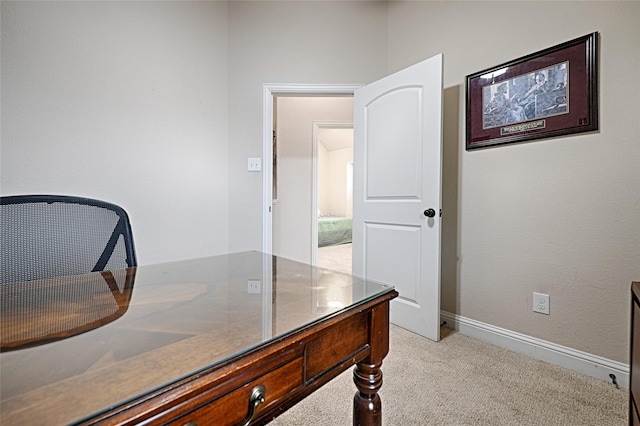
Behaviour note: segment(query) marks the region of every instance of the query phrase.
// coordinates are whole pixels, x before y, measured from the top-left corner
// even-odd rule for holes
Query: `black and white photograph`
[[[466,150],[472,149],[594,131],[598,130],[598,33],[592,33],[466,76]]]
[[[520,76],[514,78],[507,81],[488,85],[483,88],[483,129],[497,127],[508,124],[514,124],[545,117],[568,113],[569,109],[568,86],[567,78],[569,63],[564,61],[563,63]]]

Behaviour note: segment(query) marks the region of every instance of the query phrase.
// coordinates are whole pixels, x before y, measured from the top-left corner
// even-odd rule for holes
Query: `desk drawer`
[[[314,380],[319,376],[335,368],[349,359],[353,359],[367,350],[369,343],[369,318],[367,313],[361,313],[350,318],[337,325],[326,330],[316,338],[309,342],[306,346],[306,352],[305,356],[307,361],[305,372],[305,383]]]
[[[199,395],[198,399],[202,399],[206,394],[211,393],[211,399],[191,411],[172,421],[170,425],[184,425],[188,424],[201,426],[208,425],[224,426],[241,424],[245,419],[249,411],[249,402],[253,389],[260,384],[265,387],[265,401],[257,407],[255,418],[267,409],[273,406],[289,395],[303,386],[303,358],[297,358],[261,376],[254,378],[235,389],[223,395],[213,395],[216,390]]]

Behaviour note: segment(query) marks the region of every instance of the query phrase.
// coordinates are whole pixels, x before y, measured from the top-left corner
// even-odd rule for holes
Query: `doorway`
[[[317,225],[318,213],[318,187],[314,182],[317,164],[314,160],[314,123],[329,123],[340,126],[351,125],[353,118],[353,92],[361,86],[345,85],[313,85],[309,86],[295,85],[264,85],[264,122],[263,157],[274,161],[264,161],[263,175],[264,205],[264,220],[263,251],[308,263],[313,262],[317,246],[312,243],[317,234],[314,229]],[[299,132],[291,144],[287,139],[292,132]],[[297,119],[291,119],[297,115]]]
[[[313,244],[312,263],[321,267],[351,274],[352,270],[352,233],[353,211],[353,123],[343,123],[315,122],[313,143],[314,151],[314,186],[318,194],[314,197],[316,203],[317,217],[314,222],[313,231],[314,240]]]
[[[395,285],[401,296],[391,304],[390,316],[393,323],[436,341],[440,339],[440,216],[441,199],[443,58],[440,54],[363,86],[338,87],[320,86],[264,86],[264,158],[272,158],[274,143],[274,114],[281,115],[281,109],[274,110],[274,96],[279,92],[291,95],[324,95],[347,94],[353,98],[354,148],[353,194],[354,203],[352,273],[357,276]],[[263,252],[280,254],[272,243],[273,208],[276,204],[272,197],[273,165],[266,161],[263,175],[265,232],[263,242]],[[277,203],[281,201],[282,169],[278,169]],[[310,263],[311,244],[307,243],[301,260]],[[310,237],[308,229],[303,229],[299,239],[305,240]],[[304,220],[317,215],[317,211],[309,214]],[[305,179],[303,172],[298,178]]]

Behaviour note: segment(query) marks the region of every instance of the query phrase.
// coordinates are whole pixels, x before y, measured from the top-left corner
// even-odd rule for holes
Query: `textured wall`
[[[387,2],[338,1],[305,2],[229,2],[229,97],[229,133],[230,137],[229,178],[231,192],[230,215],[230,251],[262,249],[262,175],[246,173],[246,158],[262,156],[263,132],[263,84],[362,84],[382,77],[386,71],[386,38]]]
[[[227,4],[222,2],[2,2],[2,68],[0,189],[2,194],[37,193],[68,194],[103,199],[124,206],[131,218],[139,263],[144,264],[225,252],[228,244],[227,30]]]
[[[640,86],[637,71],[640,67],[640,2],[390,2],[389,7],[389,71],[399,69],[437,53],[443,52],[445,93],[442,310],[622,362],[627,362],[631,281],[640,279]],[[598,132],[465,152],[465,76],[595,31],[600,31],[600,128]],[[550,316],[532,313],[532,292],[550,294]]]
[[[3,194],[49,192],[93,196],[121,204],[131,213],[140,263],[146,263],[262,247],[262,175],[246,171],[246,158],[262,155],[263,83],[364,84],[438,53],[444,52],[443,309],[476,320],[626,363],[628,357],[629,283],[640,278],[640,119],[640,86],[636,72],[640,67],[640,3],[636,2],[244,2],[2,2],[2,69],[0,189]],[[594,31],[601,32],[599,132],[468,152],[464,150],[464,76]],[[545,316],[530,311],[533,290],[551,295],[551,315]]]

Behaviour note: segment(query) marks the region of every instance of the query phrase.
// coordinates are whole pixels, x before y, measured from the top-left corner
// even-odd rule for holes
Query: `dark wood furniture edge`
[[[330,381],[355,364],[354,375],[354,381],[357,389],[354,399],[353,425],[381,425],[381,400],[377,394],[382,384],[382,373],[380,369],[384,357],[388,354],[389,346],[389,302],[399,294],[393,291],[393,295],[373,308],[370,313],[369,323],[369,330],[378,330],[378,336],[370,336],[369,341],[373,343],[365,350],[344,361],[309,384],[294,397],[288,399],[269,411],[262,414],[252,425],[264,425]],[[360,372],[370,369],[373,371],[374,381],[369,380],[369,376]],[[386,316],[386,326],[382,329],[376,328],[375,323],[379,321],[383,322]],[[369,405],[369,400],[373,401],[373,404]]]
[[[354,416],[358,410],[360,417],[379,418],[380,400],[377,392],[382,384],[380,368],[383,359],[388,352],[388,329],[389,301],[398,296],[397,290],[391,291],[343,311],[339,311],[321,322],[315,322],[282,336],[265,346],[252,349],[239,359],[233,359],[200,372],[142,397],[86,420],[80,421],[77,425],[126,425],[155,424],[160,423],[153,418],[181,404],[181,412],[197,408],[199,397],[211,389],[227,386],[229,391],[242,380],[242,376],[232,377],[238,370],[247,369],[255,362],[261,361],[265,373],[301,355],[306,343],[312,340],[316,334],[333,326],[350,317],[369,311],[370,330],[386,317],[386,325],[378,336],[369,336],[369,340],[373,344],[311,381],[275,407],[261,412],[251,424],[258,425],[267,423],[305,397],[322,386],[354,364],[358,364],[356,370],[361,369],[369,372],[380,379],[370,379],[367,373],[358,381],[353,377],[359,392],[366,402],[369,398],[375,402],[376,412],[360,413],[364,409],[354,401]],[[377,422],[364,424],[381,424]]]
[[[384,357],[389,353],[389,324],[390,306],[388,302],[377,307],[372,311],[371,318],[372,325],[368,328],[377,332],[376,336],[369,336],[372,343],[370,355],[361,362],[357,363],[354,372],[354,381],[358,390],[354,396],[353,425],[382,425],[382,406],[380,397],[378,393],[382,385],[382,373],[381,368]]]
[[[635,329],[634,324],[636,319],[635,306],[637,305],[640,310],[640,282],[632,282],[631,287],[631,310],[630,331],[629,359],[630,373],[628,413],[628,424],[631,426],[640,425],[640,413],[639,413],[636,399],[640,397],[640,395],[634,395],[633,390],[640,385],[640,373],[634,369],[634,359],[638,358],[638,365],[640,365],[640,353],[636,350],[634,353],[634,343],[639,344],[635,340],[635,334],[638,330]]]

